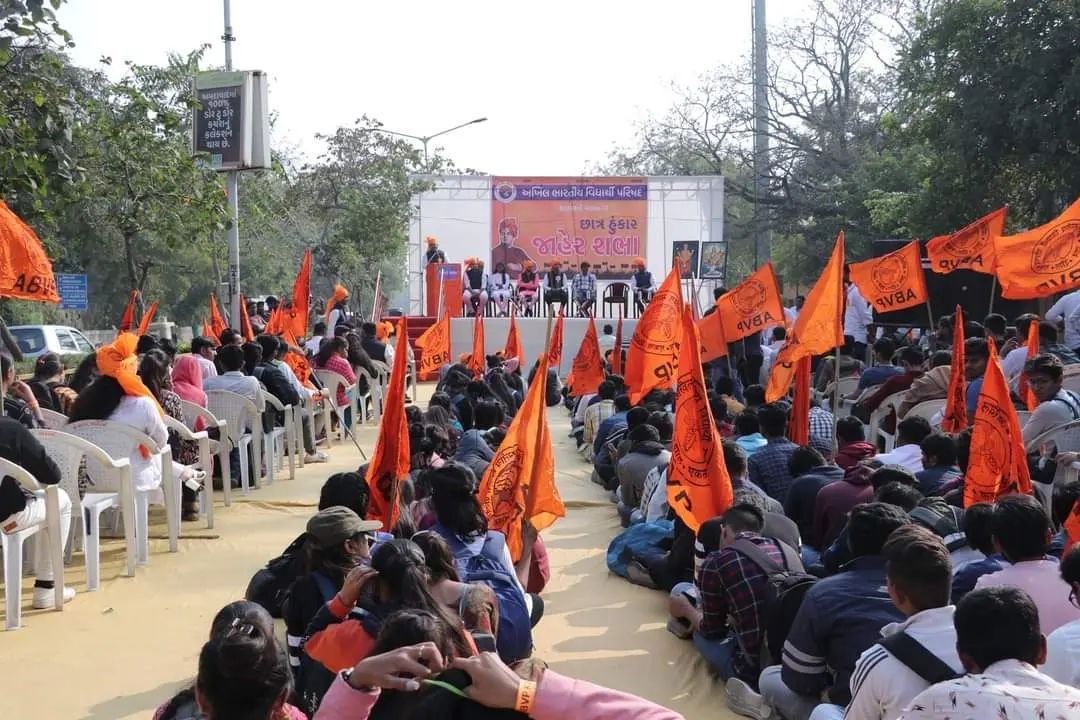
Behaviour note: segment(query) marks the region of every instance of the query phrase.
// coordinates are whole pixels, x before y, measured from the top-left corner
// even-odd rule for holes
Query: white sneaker
[[[756,692],[744,681],[734,677],[727,680],[726,685],[726,699],[728,707],[737,714],[757,720],[770,720],[773,716],[773,709],[764,699],[761,695]]]
[[[42,588],[34,587],[32,606],[35,609],[50,609],[55,607],[55,592],[53,588]],[[63,599],[65,604],[74,599],[76,592],[73,588],[65,586],[63,590]]]
[[[324,453],[320,451],[316,451],[314,454],[305,454],[305,463],[323,463],[328,462],[328,456]]]

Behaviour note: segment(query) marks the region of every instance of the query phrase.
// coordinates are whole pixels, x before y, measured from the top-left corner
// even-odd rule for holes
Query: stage
[[[527,366],[522,371],[527,376],[543,347],[549,318],[518,318],[516,320]],[[565,376],[569,369],[588,328],[588,318],[567,318],[564,322],[564,346],[559,371],[560,376]],[[454,361],[463,353],[471,353],[473,347],[474,317],[451,319],[451,356]],[[504,348],[509,330],[509,318],[494,318],[488,317],[483,319],[485,334],[485,355],[492,354]],[[624,318],[623,323],[623,346],[628,345],[637,323],[637,319]],[[596,318],[597,333],[602,336],[604,325],[610,324],[614,333],[618,318]]]

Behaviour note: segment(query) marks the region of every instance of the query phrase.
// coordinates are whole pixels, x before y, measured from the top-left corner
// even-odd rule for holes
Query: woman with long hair
[[[69,387],[77,393],[80,393],[96,379],[99,377],[96,354],[92,353],[83,358],[73,374],[69,383]]]
[[[536,272],[536,266],[534,261],[528,260],[523,263],[523,269],[518,281],[518,303],[524,316],[529,317],[536,315],[536,300],[540,284],[540,279]]]
[[[354,385],[357,379],[352,367],[347,359],[348,345],[345,339],[341,337],[335,337],[324,341],[314,359],[316,368],[332,371],[342,376],[348,385]],[[337,401],[339,406],[347,406],[349,402],[348,394],[344,388],[339,386],[337,394]],[[346,407],[344,420],[347,427],[352,425],[351,408]]]
[[[177,356],[171,375],[173,391],[183,400],[204,408],[207,406],[207,396],[203,388],[203,380],[202,369],[195,356],[188,354]]]
[[[250,718],[254,720],[304,720],[305,715],[285,701],[291,688],[291,679],[282,649],[275,639],[273,619],[261,605],[247,601],[235,601],[222,608],[213,619],[208,643],[204,647],[205,659],[200,653],[199,676],[195,684],[182,690],[155,711],[154,720],[192,720],[196,718]],[[237,709],[242,714],[233,714]]]
[[[454,558],[445,540],[436,532],[425,530],[415,534],[412,539],[424,552],[430,580],[430,588],[432,595],[455,615],[472,634],[485,633],[494,637],[498,630],[498,598],[489,586],[478,583],[465,583],[460,581]]]
[[[38,401],[39,407],[66,415],[77,396],[76,392],[65,385],[64,365],[62,359],[57,353],[47,352],[38,357],[35,362],[33,378],[28,383]]]

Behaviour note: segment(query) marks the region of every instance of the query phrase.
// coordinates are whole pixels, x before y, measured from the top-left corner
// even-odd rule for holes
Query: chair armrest
[[[167,429],[174,431],[179,435],[181,439],[189,441],[198,441],[209,438],[207,431],[194,432],[184,424],[172,417],[165,417],[164,419]]]

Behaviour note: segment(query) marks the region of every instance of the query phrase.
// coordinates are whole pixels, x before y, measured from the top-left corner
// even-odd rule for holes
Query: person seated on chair
[[[341,375],[350,386],[356,383],[356,376],[348,360],[348,343],[342,338],[334,338],[323,343],[318,354],[314,357],[314,364],[316,368],[331,371]],[[344,387],[339,385],[337,391],[337,403],[340,407],[344,407],[344,422],[347,427],[352,425],[351,411],[348,394]]]
[[[517,287],[518,293],[518,305],[523,315],[532,317],[535,313],[535,304],[541,280],[536,272],[536,264],[531,260],[527,260],[524,265]]]
[[[591,265],[587,262],[582,262],[580,266],[580,273],[573,278],[572,285],[574,299],[577,304],[579,317],[585,317],[591,316],[596,297],[596,277],[590,270]]]
[[[244,352],[242,347],[231,345],[222,348],[218,354],[217,359],[223,370],[222,374],[204,379],[202,388],[206,391],[223,390],[242,395],[253,402],[261,413],[264,409],[264,404],[261,393],[261,387],[258,379],[250,375],[245,375],[243,371],[245,362]]]
[[[497,308],[498,316],[507,316],[510,301],[513,294],[513,284],[504,264],[500,262],[495,265],[495,271],[489,277],[489,284],[490,296],[495,301]]]
[[[1025,445],[1029,444],[1036,438],[1054,428],[1080,419],[1080,396],[1073,392],[1062,387],[1064,366],[1059,357],[1051,354],[1040,354],[1028,360],[1025,365],[1024,375],[1032,392],[1040,403],[1023,426],[1022,434]],[[1046,445],[1053,445],[1056,453],[1058,442],[1068,443],[1071,433],[1066,430],[1047,439]],[[1059,483],[1064,481],[1067,468],[1061,467],[1057,472],[1056,479]],[[1051,470],[1050,476],[1055,477]]]
[[[650,302],[655,291],[655,286],[652,274],[646,268],[644,259],[640,257],[635,257],[632,262],[631,265],[635,270],[631,277],[631,284],[633,291],[635,306],[639,314],[643,313],[646,305]]]
[[[463,301],[466,305],[466,310],[471,310],[474,315],[482,314],[488,300],[488,279],[484,270],[483,260],[473,257],[465,260],[464,286]]]
[[[561,261],[555,259],[550,270],[544,277],[544,289],[545,301],[549,306],[557,302],[561,306],[565,306],[568,300],[568,296],[566,287],[567,283],[567,278],[561,267]]]

